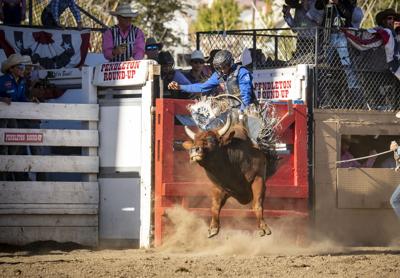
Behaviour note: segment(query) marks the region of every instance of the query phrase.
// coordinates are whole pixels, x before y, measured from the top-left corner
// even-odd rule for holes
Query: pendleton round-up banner
[[[14,53],[18,53],[31,56],[33,63],[39,63],[43,68],[47,69],[70,68],[82,66],[85,60],[88,51],[90,38],[90,30],[68,30],[42,29],[22,27],[0,26],[0,46],[4,51],[7,57]]]

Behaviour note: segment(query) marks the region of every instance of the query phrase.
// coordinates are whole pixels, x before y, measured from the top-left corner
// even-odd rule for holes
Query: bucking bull
[[[212,189],[212,199],[211,212],[212,216],[208,233],[208,237],[210,238],[218,234],[220,226],[219,223],[219,214],[227,199],[231,196],[237,200],[240,204],[249,204],[252,200],[252,207],[257,219],[258,230],[259,236],[270,235],[271,231],[263,217],[263,204],[265,192],[265,184],[267,173],[267,158],[265,153],[255,146],[249,137],[246,129],[239,123],[231,125],[231,119],[229,116],[224,126],[217,130],[200,131],[195,133],[185,125],[185,131],[192,140],[183,142],[183,147],[190,152],[190,162],[196,162],[205,169],[207,175],[213,184]]]

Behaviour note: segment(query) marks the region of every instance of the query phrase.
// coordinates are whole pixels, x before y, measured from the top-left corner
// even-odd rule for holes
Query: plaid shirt
[[[54,19],[58,24],[59,22],[59,18],[62,13],[69,7],[73,15],[77,22],[81,22],[81,17],[80,12],[74,0],[61,0],[63,1],[57,0],[52,0],[49,5]]]

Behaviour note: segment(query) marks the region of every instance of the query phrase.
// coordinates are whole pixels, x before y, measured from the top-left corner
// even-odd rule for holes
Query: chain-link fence
[[[360,109],[383,110],[399,110],[400,104],[398,97],[400,93],[400,82],[387,68],[385,52],[383,46],[364,51],[359,51],[351,45],[341,31],[329,29],[293,29],[242,30],[219,32],[197,32],[197,48],[207,55],[214,49],[229,49],[238,62],[245,47],[252,52],[253,69],[261,69],[294,66],[300,64],[310,64],[315,70],[313,83],[316,87],[314,99],[314,106],[318,108],[331,109]]]
[[[112,24],[111,19],[113,18],[108,13],[108,2],[106,1],[100,4],[91,4],[87,2],[94,2],[91,0],[75,0],[80,10],[81,19],[84,29],[91,29],[91,34],[90,47],[89,51],[94,52],[101,52],[102,33],[108,25]],[[27,0],[27,13],[26,20],[21,23],[23,26],[42,27],[41,17],[43,10],[47,7],[51,0]],[[67,28],[74,28],[77,26],[76,21],[71,11],[67,8],[60,17],[60,23]],[[90,7],[89,11],[83,10],[82,6]]]

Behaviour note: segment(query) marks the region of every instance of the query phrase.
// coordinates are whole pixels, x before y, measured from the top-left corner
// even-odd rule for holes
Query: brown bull
[[[212,202],[211,211],[212,215],[208,237],[212,237],[218,234],[219,230],[219,214],[227,199],[231,196],[237,200],[240,204],[247,204],[252,201],[253,210],[256,216],[260,236],[269,235],[271,232],[263,217],[263,204],[265,192],[266,166],[266,156],[262,151],[255,147],[248,135],[246,130],[242,125],[238,124],[232,126],[229,116],[227,122],[220,130],[214,131],[201,131],[196,134],[187,127],[185,127],[185,131],[192,141],[185,141],[183,145],[185,149],[189,150],[190,158],[191,162],[196,162],[205,169],[207,175],[213,184],[212,191]]]

